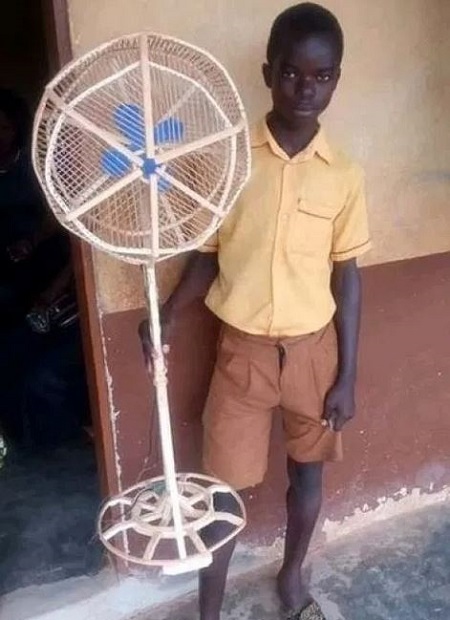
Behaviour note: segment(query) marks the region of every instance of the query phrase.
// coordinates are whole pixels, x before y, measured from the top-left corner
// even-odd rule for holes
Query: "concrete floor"
[[[310,559],[309,572],[312,591],[321,605],[328,620],[450,620],[450,505],[445,503],[377,524],[356,535],[343,538]],[[274,590],[274,576],[278,566],[273,565],[229,584],[222,620],[276,620],[282,617]],[[176,605],[136,616],[133,620],[197,620],[195,599],[183,601]]]
[[[408,512],[368,527],[356,534],[345,536],[310,556],[308,568],[312,591],[324,610],[327,620],[450,620],[450,502],[443,501],[417,511]],[[93,577],[81,577],[44,585],[23,588],[0,598],[0,620],[198,620],[195,601],[196,575],[192,574],[175,577],[150,578],[142,574],[119,581],[110,570]],[[242,576],[230,579],[222,620],[278,620],[282,618],[274,590],[274,578],[278,565],[273,563],[279,556],[275,551],[266,556],[242,547],[237,553],[233,565],[234,574]],[[170,606],[163,601],[174,601]]]
[[[21,588],[55,582],[82,575],[92,575],[99,571],[102,565],[103,551],[95,535],[95,521],[100,500],[94,451],[92,447],[82,442],[75,442],[51,451],[36,454],[11,449],[0,473],[0,596]]]

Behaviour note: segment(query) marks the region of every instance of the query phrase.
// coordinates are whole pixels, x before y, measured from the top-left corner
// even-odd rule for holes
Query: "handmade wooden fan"
[[[190,473],[176,474],[167,390],[166,365],[162,345],[155,268],[157,262],[200,246],[215,232],[231,208],[249,175],[250,155],[247,121],[240,98],[227,72],[207,52],[172,38],[146,33],[123,37],[100,47],[64,68],[48,86],[37,111],[33,135],[33,164],[50,206],[60,223],[90,244],[123,260],[143,265],[150,318],[149,322],[154,351],[154,374],[164,475],[138,484],[108,501],[101,510],[98,525],[100,538],[109,551],[126,560],[150,566],[161,566],[166,573],[183,572],[208,565],[212,559],[212,552],[235,536],[245,526],[245,510],[239,497],[230,487],[210,477]],[[209,545],[202,536],[202,530],[216,521],[226,521],[229,525],[227,536]],[[213,498],[222,493],[234,494],[238,511],[218,512]]]

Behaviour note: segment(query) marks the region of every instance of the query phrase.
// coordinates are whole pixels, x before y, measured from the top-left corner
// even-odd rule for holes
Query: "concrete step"
[[[312,591],[322,608],[328,620],[450,620],[450,505],[445,503],[376,524],[355,535],[345,537],[311,557],[308,570]],[[275,591],[274,580],[278,565],[272,564],[249,575],[230,581],[224,607],[223,620],[277,620],[282,617]],[[196,601],[191,597],[168,607],[161,607],[149,613],[137,616],[132,620],[197,620]]]

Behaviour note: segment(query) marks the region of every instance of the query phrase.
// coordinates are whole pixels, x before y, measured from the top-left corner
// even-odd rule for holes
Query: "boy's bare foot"
[[[302,610],[312,603],[314,599],[312,597],[307,586],[304,585],[301,575],[301,570],[297,568],[291,569],[288,567],[282,567],[277,576],[277,588],[279,597],[283,606],[287,611],[294,610]]]

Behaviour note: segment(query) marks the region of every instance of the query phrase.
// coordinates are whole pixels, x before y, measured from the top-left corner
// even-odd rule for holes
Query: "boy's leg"
[[[301,609],[307,606],[312,600],[308,589],[302,580],[302,567],[317,520],[320,511],[322,498],[322,479],[323,463],[298,463],[289,458],[287,466],[289,481],[289,487],[287,493],[287,524],[283,564],[278,576],[278,587],[279,595],[284,606],[288,609]]]
[[[236,539],[234,539],[215,552],[212,564],[199,572],[199,602],[200,620],[219,620],[224,596],[229,564],[236,545]],[[217,540],[225,537],[228,533],[230,526],[225,523],[219,523],[213,524],[201,532],[201,536],[204,541],[209,544],[214,544]],[[233,497],[229,495],[217,495],[215,503],[216,509],[238,514],[240,509]]]
[[[199,600],[200,620],[220,620],[220,613],[223,601],[228,570],[230,560],[236,544],[235,538],[215,553],[213,564],[199,572]]]
[[[268,341],[243,334],[231,328],[224,328],[215,369],[204,413],[204,433],[203,456],[204,470],[240,490],[257,485],[263,480],[267,464],[272,418],[272,409],[279,404],[279,365],[277,348]],[[215,553],[212,565],[200,572],[199,588],[200,620],[219,620],[229,564],[235,545],[233,540]],[[217,523],[202,531],[201,537],[210,544],[227,534],[225,523]],[[231,495],[220,495],[215,499],[226,504],[216,504],[217,509],[223,508],[230,512],[239,509]]]
[[[325,398],[336,379],[338,361],[336,335],[333,324],[308,337],[283,342],[285,353],[281,383],[283,419],[287,447],[289,488],[287,494],[287,525],[284,560],[278,579],[280,599],[289,610],[298,610],[307,606],[312,600],[308,591],[302,580],[302,567],[320,510],[322,498],[322,475],[324,462],[339,460],[341,456],[341,435],[322,425]]]

